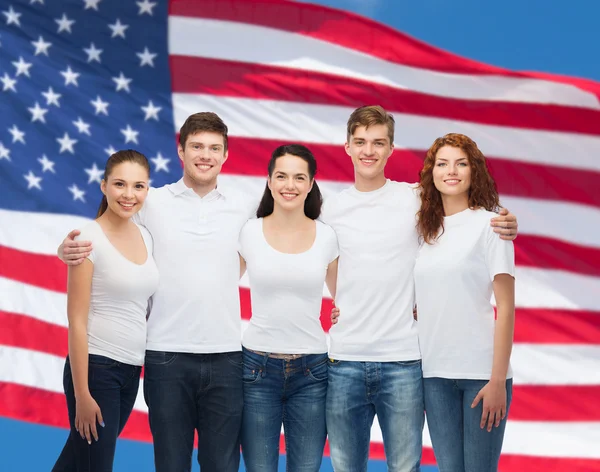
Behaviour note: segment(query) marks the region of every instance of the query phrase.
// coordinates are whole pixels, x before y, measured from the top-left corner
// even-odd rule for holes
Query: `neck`
[[[442,200],[444,212],[444,216],[451,216],[464,210],[469,208],[468,201],[468,197],[466,194],[456,195],[450,195],[452,196],[442,194]]]
[[[104,227],[105,230],[112,231],[119,231],[124,229],[131,223],[130,218],[123,218],[114,213],[110,208],[106,208],[108,209],[96,220]]]
[[[285,210],[275,204],[272,214],[266,217],[270,220],[272,225],[279,228],[284,228],[294,230],[304,224],[308,218],[304,213],[304,207],[297,208],[293,210]]]
[[[387,180],[383,172],[371,179],[368,179],[361,176],[357,173],[355,173],[355,183],[354,185],[357,190],[363,192],[370,192],[378,189],[384,186]]]
[[[216,180],[205,183],[198,183],[194,181],[186,175],[184,173],[183,180],[186,187],[191,188],[199,197],[203,197],[212,191],[216,189],[217,185],[217,181]]]

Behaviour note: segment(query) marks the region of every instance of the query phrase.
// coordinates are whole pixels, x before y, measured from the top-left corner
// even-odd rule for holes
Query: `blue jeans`
[[[506,423],[506,416],[497,427],[493,427],[491,432],[480,428],[483,406],[482,400],[475,409],[470,406],[479,391],[487,384],[488,380],[457,380],[441,378],[424,378],[424,393],[428,427],[435,455],[440,472],[497,472]],[[512,394],[512,379],[506,380],[507,399],[507,414],[510,405]]]
[[[242,352],[200,354],[167,352],[147,350],[145,360],[144,395],[149,411],[149,419],[154,445],[155,468],[157,472],[187,472],[191,470],[195,430],[198,434],[198,462],[202,472],[237,472],[240,460],[240,449],[239,436],[243,409],[242,370]]]
[[[51,472],[112,472],[117,438],[123,429],[133,408],[138,391],[141,367],[125,364],[103,356],[90,354],[88,364],[88,384],[90,393],[100,408],[105,426],[96,425],[99,438],[97,442],[92,439],[92,444],[88,445],[87,440],[82,438],[75,429],[76,403],[72,376],[69,359],[66,359],[63,376],[63,384],[67,402],[70,428],[70,432],[65,445]]]
[[[317,472],[320,468],[327,434],[325,419],[325,405],[327,390],[327,354],[306,355],[290,361],[270,358],[266,355],[260,355],[244,349],[243,354],[244,410],[242,432],[242,451],[247,472],[276,472],[278,468],[280,435],[283,423],[286,451],[287,470],[291,472]]]
[[[368,463],[371,427],[376,413],[381,428],[388,469],[391,472],[419,472],[422,449],[422,437],[424,422],[424,411],[421,364],[420,360],[401,362],[361,362],[332,360],[329,364],[329,375],[327,401],[327,424],[332,464],[336,472],[366,472]]]

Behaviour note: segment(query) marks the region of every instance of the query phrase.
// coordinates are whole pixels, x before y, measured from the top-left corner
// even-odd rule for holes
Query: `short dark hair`
[[[104,173],[104,180],[107,180],[115,167],[120,164],[126,162],[131,162],[139,164],[147,170],[149,177],[150,175],[150,166],[148,160],[145,155],[135,150],[127,149],[129,150],[120,150],[112,154],[106,162]],[[99,218],[108,208],[107,198],[104,194],[97,213],[96,218]]]
[[[365,126],[365,128],[369,128],[371,126],[383,124],[387,126],[388,130],[388,136],[392,145],[394,141],[394,135],[395,121],[393,116],[382,107],[378,105],[374,105],[372,106],[364,106],[356,109],[350,116],[347,123],[347,141],[350,142],[351,137],[355,131],[360,126]]]
[[[228,146],[228,128],[221,118],[215,112],[201,112],[190,115],[180,129],[179,138],[179,142],[182,148],[185,148],[185,144],[187,140],[188,136],[201,132],[214,132],[222,135],[224,143],[224,152],[227,152]]]
[[[285,155],[290,155],[301,158],[308,164],[309,177],[312,181],[317,171],[316,159],[313,154],[306,146],[299,144],[288,144],[277,147],[273,152],[270,160],[268,164],[268,174],[270,178],[274,172],[276,160]],[[304,212],[307,217],[315,220],[320,216],[322,204],[322,196],[316,181],[313,181],[312,189],[307,195],[304,206]],[[257,211],[257,217],[262,218],[272,214],[274,207],[274,200],[267,182],[267,184]]]

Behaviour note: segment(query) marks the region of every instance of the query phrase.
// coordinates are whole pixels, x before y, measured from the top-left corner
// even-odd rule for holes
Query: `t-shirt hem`
[[[103,356],[118,362],[129,365],[140,366],[144,365],[144,358],[145,354],[141,354],[140,356],[125,357],[125,356],[116,355],[113,353],[99,349],[93,348],[92,346],[88,346],[88,354]]]
[[[241,343],[235,344],[214,345],[210,346],[202,345],[178,345],[158,343],[147,343],[146,350],[169,352],[204,354],[208,354],[230,352],[236,352],[241,351]]]
[[[337,353],[334,351],[330,351],[329,356],[331,359],[343,361],[368,362],[401,362],[419,360],[421,359],[421,355],[419,351],[413,352],[400,353],[375,355],[352,355]]]
[[[424,370],[423,373],[423,378],[441,378],[457,380],[487,380],[489,381],[491,377],[491,373],[484,373],[486,374],[472,372],[468,373],[454,373],[434,371],[435,372],[428,372]],[[512,379],[513,375],[508,374],[506,378],[507,380]]]
[[[288,344],[286,347],[272,347],[258,346],[251,344],[246,343],[242,343],[242,346],[247,349],[255,351],[282,354],[301,354],[305,355],[318,354],[322,354],[327,353],[327,345],[313,348],[307,348],[304,346],[298,349],[290,348]]]

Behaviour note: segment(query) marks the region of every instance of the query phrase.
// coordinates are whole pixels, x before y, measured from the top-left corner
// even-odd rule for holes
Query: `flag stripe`
[[[169,21],[169,51],[171,55],[202,56],[249,62],[281,62],[294,61],[294,66],[319,71],[326,67],[335,70],[336,74],[368,78],[373,82],[379,82],[380,77],[398,77],[400,87],[411,88],[428,87],[429,91],[464,98],[494,99],[501,96],[505,100],[526,102],[559,103],[599,109],[600,87],[578,81],[579,88],[554,81],[529,78],[526,73],[512,72],[467,60],[431,47],[378,24],[361,19],[366,27],[376,28],[377,33],[359,34],[347,25],[354,17],[346,13],[341,13],[342,18],[329,22],[322,17],[330,13],[330,9],[318,8],[318,14],[312,15],[303,9],[300,23],[297,14],[289,5],[274,9],[269,1],[251,5],[244,2],[235,2],[235,8],[218,0],[205,1],[200,3],[175,1],[171,5]],[[434,53],[426,65],[420,62],[428,51]],[[304,64],[298,51],[311,51]],[[381,51],[395,51],[393,57],[381,57]],[[392,33],[389,42],[382,39],[384,32]],[[364,76],[367,70],[373,75]],[[332,28],[327,34],[324,29]],[[589,87],[590,92],[581,89]]]
[[[396,120],[396,130],[395,143],[398,148],[427,150],[436,138],[451,131],[466,134],[476,141],[485,154],[505,159],[542,165],[561,166],[596,172],[600,171],[600,162],[596,157],[600,152],[600,137],[576,134],[522,129],[474,123],[448,119],[407,114],[390,109]],[[203,94],[173,93],[173,100],[175,107],[175,131],[179,130],[188,115],[197,110],[213,110],[227,122],[230,136],[289,141],[299,140],[317,144],[344,144],[346,125],[353,108],[341,106],[277,101],[262,99],[258,100],[239,97],[226,97]]]
[[[529,309],[516,309],[516,321],[514,342],[562,344],[585,344],[600,345],[600,312],[583,311],[575,310]]]
[[[398,88],[351,77],[271,65],[225,60],[214,58],[171,55],[170,60],[173,72],[172,87],[175,92],[189,94],[208,94],[229,97],[241,97],[316,104],[346,106],[355,108],[368,103],[386,103],[386,108],[402,113],[444,118],[483,124],[552,131],[600,135],[600,111],[577,107],[526,103],[497,100],[463,100],[452,97],[431,95],[404,88]]]

